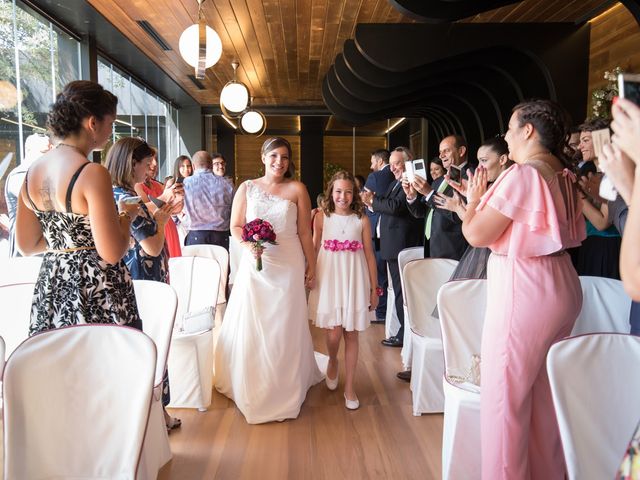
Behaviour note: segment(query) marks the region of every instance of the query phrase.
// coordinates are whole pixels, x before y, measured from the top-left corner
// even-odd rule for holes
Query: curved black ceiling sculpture
[[[520,0],[389,0],[389,3],[397,10],[403,14],[413,18],[427,22],[450,22],[455,21],[497,8],[519,2]]]
[[[589,36],[588,26],[548,24],[472,24],[435,25],[431,24],[357,25],[354,40],[346,41],[343,50],[324,78],[322,90],[324,102],[332,113],[345,122],[358,125],[398,116],[427,118],[432,134],[462,133],[470,144],[477,144],[487,137],[503,132],[514,105],[527,98],[538,97],[550,98],[559,102],[568,110],[577,123],[584,119],[587,88]]]

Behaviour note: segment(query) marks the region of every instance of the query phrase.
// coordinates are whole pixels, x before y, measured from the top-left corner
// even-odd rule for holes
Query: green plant
[[[591,94],[591,118],[603,118],[608,119],[611,115],[611,107],[613,98],[618,95],[618,90],[617,77],[619,73],[622,73],[622,69],[617,66],[610,71],[605,71],[604,78],[607,82],[607,83],[604,87],[593,90]]]
[[[324,184],[325,187],[329,182],[335,173],[341,170],[344,170],[344,167],[334,163],[329,162],[325,162],[323,170]]]

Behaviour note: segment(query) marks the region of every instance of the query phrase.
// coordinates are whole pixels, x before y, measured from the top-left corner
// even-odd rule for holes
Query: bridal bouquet
[[[259,218],[256,218],[243,226],[242,233],[242,241],[252,243],[256,258],[256,271],[262,271],[262,260],[261,256],[265,244],[268,243],[276,245],[276,235],[271,224],[268,222]]]

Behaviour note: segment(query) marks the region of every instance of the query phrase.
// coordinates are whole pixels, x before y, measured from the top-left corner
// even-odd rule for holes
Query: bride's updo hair
[[[115,115],[118,101],[117,97],[97,83],[90,81],[81,80],[68,83],[58,95],[48,114],[46,125],[55,137],[62,139],[72,134],[80,131],[83,119],[93,116],[101,120],[107,115]]]
[[[279,137],[273,137],[266,140],[263,144],[261,151],[261,157],[265,157],[268,153],[277,148],[283,147],[283,146],[287,148],[289,157],[289,164],[287,172],[285,172],[284,177],[287,178],[293,178],[295,174],[295,165],[293,161],[292,154],[292,149],[290,144],[285,138]]]
[[[360,219],[364,211],[364,206],[361,200],[356,184],[354,176],[347,171],[342,170],[335,173],[329,182],[325,194],[325,199],[321,208],[327,216],[335,212],[335,204],[332,195],[335,182],[339,180],[346,180],[351,182],[353,189],[353,199],[350,208]]]
[[[514,107],[512,112],[517,114],[520,128],[528,123],[532,124],[538,134],[541,145],[547,149],[563,163],[567,168],[572,168],[572,161],[565,153],[568,147],[569,129],[571,122],[568,113],[558,104],[550,100],[542,99],[534,99],[519,104]]]

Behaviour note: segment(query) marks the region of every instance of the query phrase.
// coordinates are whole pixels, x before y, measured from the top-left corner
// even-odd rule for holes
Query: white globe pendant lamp
[[[206,0],[198,0],[198,23],[192,25],[185,29],[181,35],[179,41],[179,51],[185,62],[195,68],[195,78],[200,79],[205,79],[205,70],[217,63],[221,56],[222,52],[222,43],[220,37],[213,29],[206,25],[206,22],[202,13],[202,3]]]
[[[258,136],[262,135],[266,129],[266,119],[264,115],[260,112],[254,109],[250,109],[245,112],[242,115],[239,122],[242,133]]]
[[[229,118],[238,117],[246,110],[249,104],[250,96],[248,88],[244,83],[237,81],[236,74],[239,63],[234,61],[232,64],[234,71],[233,79],[224,86],[220,94],[220,104],[222,112]]]

